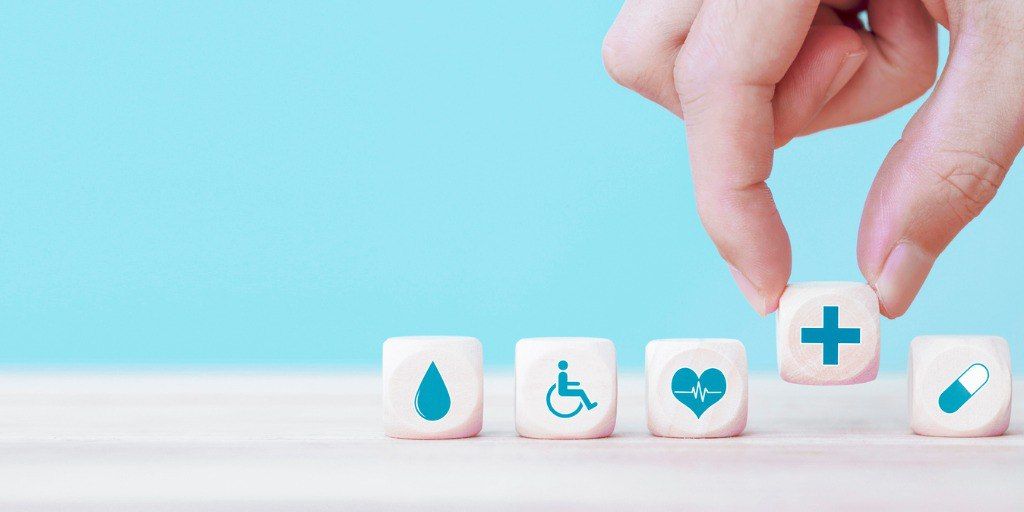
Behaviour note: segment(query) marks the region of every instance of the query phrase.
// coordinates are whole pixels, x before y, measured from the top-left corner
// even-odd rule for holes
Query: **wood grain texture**
[[[161,374],[9,373],[0,376],[0,510],[389,510],[397,508],[428,510],[528,510],[540,507],[562,510],[648,510],[668,508],[690,510],[1021,510],[1024,506],[1024,428],[1015,416],[1006,435],[992,439],[920,438],[909,431],[905,377],[890,375],[860,386],[808,387],[783,383],[774,375],[751,376],[748,430],[737,438],[692,440],[656,438],[646,432],[641,375],[624,375],[620,380],[618,423],[612,438],[578,441],[549,441],[515,437],[511,376],[491,371],[485,382],[484,430],[478,438],[442,441],[394,440],[382,435],[380,375],[289,373],[165,373]],[[1020,412],[1021,385],[1017,383],[1014,406]]]

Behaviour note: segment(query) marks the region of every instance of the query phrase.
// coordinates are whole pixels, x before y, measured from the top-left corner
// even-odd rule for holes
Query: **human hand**
[[[950,56],[937,87],[908,125],[879,170],[866,202],[858,239],[858,262],[867,282],[877,290],[883,314],[891,318],[903,315],[916,295],[940,252],[988,204],[1024,142],[1024,29],[1024,2],[1008,0],[627,0],[605,40],[603,54],[609,74],[618,82],[685,118],[697,207],[703,223],[747,299],[762,316],[775,310],[792,271],[789,239],[765,182],[771,171],[773,151],[796,136],[878,117],[920,96],[933,84],[937,62],[936,21],[951,30]],[[866,10],[871,31],[862,28],[856,14]]]

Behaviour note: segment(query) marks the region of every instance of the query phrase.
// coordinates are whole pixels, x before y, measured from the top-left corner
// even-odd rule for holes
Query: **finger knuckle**
[[[691,126],[697,119],[701,117],[703,112],[709,108],[709,102],[710,92],[707,88],[690,85],[682,84],[676,86],[679,93],[681,109]]]
[[[602,58],[607,74],[617,83],[636,92],[646,95],[652,92],[653,82],[653,74],[646,64],[646,60],[639,58],[635,46],[629,39],[613,27],[605,37],[602,47]]]
[[[976,218],[993,199],[1008,169],[1007,165],[976,151],[957,149],[940,151],[947,162],[934,172],[941,191],[940,196],[944,199],[950,212],[955,215],[965,224]]]
[[[691,53],[684,48],[677,61],[674,71],[674,85],[678,92],[682,110],[689,120],[690,116],[698,115],[708,107],[711,101],[712,93],[715,89],[711,82],[714,74],[701,69]]]

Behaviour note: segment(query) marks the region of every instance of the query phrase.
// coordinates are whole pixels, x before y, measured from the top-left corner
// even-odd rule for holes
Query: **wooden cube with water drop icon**
[[[740,341],[732,339],[662,339],[649,342],[645,351],[646,403],[648,429],[656,436],[679,438],[713,438],[737,436],[745,429],[748,409],[748,369],[745,348]]]
[[[417,439],[451,439],[476,436],[482,428],[483,385],[482,345],[476,338],[456,336],[408,336],[388,338],[383,344],[383,378],[384,426],[385,434],[394,438]]]
[[[812,385],[839,385],[864,383],[875,379],[878,372],[880,353],[880,315],[877,295],[868,284],[855,282],[807,282],[790,284],[781,296],[777,313],[777,354],[780,376],[787,382]]]
[[[1009,346],[1005,339],[995,336],[918,336],[911,341],[908,368],[911,426],[914,432],[921,435],[949,437],[975,437],[998,436],[1005,432],[1009,424],[1011,412],[1012,379]]]
[[[544,439],[589,439],[607,437],[614,431],[617,411],[617,368],[614,344],[610,340],[601,338],[585,338],[552,337],[522,339],[515,346],[515,414],[516,430],[520,436]]]

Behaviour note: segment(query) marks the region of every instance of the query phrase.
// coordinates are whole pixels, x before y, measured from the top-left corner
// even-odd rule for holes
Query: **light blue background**
[[[488,365],[510,366],[516,338],[543,335],[598,335],[616,340],[622,367],[639,369],[645,342],[656,337],[732,336],[745,341],[753,370],[774,369],[774,317],[761,319],[747,306],[696,217],[681,121],[609,81],[600,62],[600,44],[619,2],[471,2],[208,3],[3,3],[0,29],[0,362],[11,364],[321,364],[376,368],[383,338],[412,333],[464,333],[482,338]],[[859,280],[854,244],[863,200],[875,171],[913,110],[906,108],[875,122],[800,139],[779,152],[771,183],[794,244],[794,280]],[[909,315],[883,324],[883,368],[903,370],[909,339],[921,333],[980,332],[1010,338],[1017,368],[1024,363],[1021,295],[1024,182],[1012,171],[996,201],[944,254]]]

